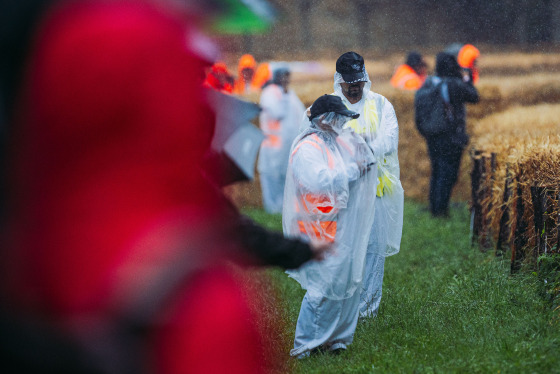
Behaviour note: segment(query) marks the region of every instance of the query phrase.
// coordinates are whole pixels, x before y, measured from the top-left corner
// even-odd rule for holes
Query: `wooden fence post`
[[[514,237],[514,241],[512,249],[511,266],[511,273],[516,273],[520,268],[524,257],[524,253],[523,251],[527,242],[526,234],[528,225],[525,221],[524,217],[523,188],[521,182],[523,171],[521,169],[516,179],[516,200],[516,224]]]
[[[557,209],[558,213],[556,223],[557,232],[557,236],[556,249],[557,253],[560,253],[560,185],[556,187],[558,188],[557,192]]]
[[[545,219],[545,217],[547,210],[547,202],[546,187],[532,186],[530,188],[533,207],[533,217],[535,236],[535,248],[532,250],[535,261],[541,253],[545,253],[546,249]]]
[[[547,190],[545,195],[546,201],[546,205],[545,230],[545,244],[544,253],[546,254],[552,249],[554,245],[553,241],[555,230],[558,231],[560,222],[553,217],[553,213],[560,210],[559,201],[555,203],[555,196],[559,191],[551,185]]]
[[[473,168],[471,174],[471,194],[472,198],[470,231],[471,235],[471,246],[473,246],[478,240],[480,234],[481,222],[480,188],[482,178],[484,171],[484,164],[485,160],[481,151],[475,149],[471,156],[473,163]]]
[[[495,176],[497,157],[496,153],[492,152],[490,158],[490,175],[488,179],[486,169],[486,165],[484,165],[483,174],[485,185],[481,192],[481,198],[484,199],[489,198],[489,205],[484,210],[481,206],[481,235],[479,239],[480,248],[485,251],[492,247],[493,232],[490,224],[491,222],[489,215],[493,207],[492,203],[493,187],[495,180]]]
[[[510,234],[511,232],[511,228],[509,224],[511,207],[509,205],[510,199],[512,195],[512,182],[513,184],[511,168],[508,164],[506,167],[506,178],[505,182],[503,200],[503,204],[501,210],[501,218],[500,220],[498,237],[496,247],[496,256],[502,256],[504,251],[503,247],[505,242],[509,241]]]

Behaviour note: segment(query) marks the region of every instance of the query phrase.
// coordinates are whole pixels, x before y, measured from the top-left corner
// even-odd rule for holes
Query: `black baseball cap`
[[[356,112],[347,109],[342,100],[339,96],[333,95],[329,95],[325,94],[317,99],[315,101],[312,105],[310,110],[311,114],[309,117],[310,120],[324,113],[332,112],[350,117],[354,119],[358,118],[360,114]]]
[[[342,75],[342,77],[346,83],[352,83],[367,80],[365,67],[364,60],[362,56],[355,52],[346,52],[339,57],[336,62],[336,71]]]

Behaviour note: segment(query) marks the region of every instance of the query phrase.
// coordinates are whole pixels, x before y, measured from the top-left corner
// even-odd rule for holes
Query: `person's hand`
[[[470,82],[472,79],[472,71],[469,69],[465,68],[461,70],[462,74],[462,80],[465,82]]]
[[[333,243],[321,242],[311,242],[310,245],[312,252],[312,259],[320,261],[324,260],[327,254],[332,254],[334,251],[334,247]]]
[[[365,175],[365,174],[371,170],[371,167],[375,165],[375,162],[371,160],[371,159],[364,156],[366,158],[363,158],[358,161],[357,160],[358,167],[360,171],[360,177]],[[361,152],[366,153],[370,151],[371,151],[371,154],[375,154],[372,148],[368,145],[363,145],[364,148],[359,148]],[[363,149],[366,147],[367,147],[367,149]]]

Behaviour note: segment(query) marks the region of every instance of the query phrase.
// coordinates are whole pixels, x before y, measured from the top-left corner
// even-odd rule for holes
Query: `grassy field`
[[[338,356],[319,355],[303,360],[292,359],[288,357],[303,292],[297,283],[278,270],[254,271],[249,277],[254,287],[261,290],[261,307],[265,314],[263,330],[269,333],[268,345],[270,350],[282,356],[275,371],[302,373],[560,373],[560,323],[558,314],[542,296],[542,283],[530,272],[522,272],[514,276],[509,275],[509,262],[471,248],[469,236],[469,215],[466,205],[453,204],[450,220],[431,219],[423,204],[407,200],[405,206],[404,232],[400,254],[387,258],[380,313],[376,318],[360,320],[353,343],[346,352]],[[261,223],[273,229],[281,229],[281,217],[268,215],[257,208],[244,211]]]

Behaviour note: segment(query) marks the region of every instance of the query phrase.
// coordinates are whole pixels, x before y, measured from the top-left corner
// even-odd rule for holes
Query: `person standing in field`
[[[286,181],[283,215],[283,228],[285,236],[302,238],[316,244],[333,243],[333,252],[327,254],[322,262],[313,261],[296,270],[287,272],[307,290],[303,299],[297,323],[293,349],[290,354],[298,358],[303,358],[318,350],[337,352],[345,350],[352,341],[357,322],[361,288],[369,236],[374,216],[375,199],[370,198],[375,192],[377,181],[377,169],[372,151],[362,138],[344,125],[350,120],[360,115],[346,108],[339,97],[332,95],[323,95],[314,102],[310,110],[310,126],[297,137],[292,146]]]
[[[281,213],[283,203],[284,187],[290,149],[293,141],[298,134],[299,121],[305,108],[293,90],[289,90],[290,78],[290,71],[285,67],[280,67],[274,70],[272,82],[263,89],[260,99],[260,105],[262,109],[259,120],[261,128],[266,137],[261,146],[258,164],[258,169],[262,191],[263,204],[266,211],[274,214]]]
[[[427,76],[426,69],[427,65],[420,53],[411,50],[407,56],[405,63],[397,67],[395,72],[390,81],[391,85],[396,88],[406,90],[416,90],[420,88],[424,82]]]
[[[258,64],[255,59],[251,54],[243,54],[238,63],[238,76],[235,81],[233,90],[235,94],[242,95],[258,92],[262,89],[263,85],[271,79],[270,65],[265,62]]]
[[[346,52],[339,57],[336,63],[336,72],[334,76],[334,95],[340,97],[347,108],[360,114],[360,118],[349,121],[347,125],[363,138],[373,151],[377,163],[378,173],[378,182],[375,196],[368,197],[376,201],[375,217],[370,234],[360,304],[360,315],[364,317],[369,316],[375,316],[378,312],[381,299],[385,257],[399,253],[403,222],[404,192],[400,180],[400,170],[398,156],[398,122],[393,106],[386,98],[379,94],[370,91],[371,84],[362,56],[355,52]]]
[[[468,143],[469,137],[466,131],[466,114],[465,103],[476,103],[479,99],[478,92],[474,86],[470,74],[462,69],[454,56],[446,52],[441,52],[436,57],[436,77],[428,77],[422,88],[416,93],[417,98],[425,90],[438,89],[438,96],[445,105],[448,119],[435,116],[429,118],[434,121],[447,121],[445,131],[432,135],[425,135],[431,164],[432,172],[430,182],[429,198],[430,210],[434,217],[447,217],[449,214],[448,210],[452,189],[457,181],[463,151]],[[419,118],[418,108],[415,119],[418,124],[423,118]]]
[[[214,89],[226,94],[230,94],[233,93],[233,88],[234,80],[233,76],[229,72],[227,66],[224,62],[219,61],[213,64],[207,73],[206,78],[204,82],[204,86],[210,88]]]

